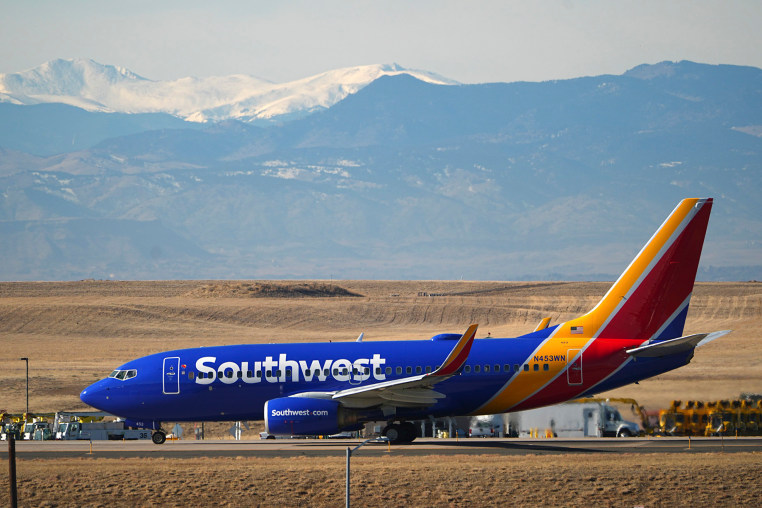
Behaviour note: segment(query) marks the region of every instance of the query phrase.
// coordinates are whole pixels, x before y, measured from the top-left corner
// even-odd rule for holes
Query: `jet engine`
[[[358,415],[354,411],[344,408],[339,402],[329,399],[320,399],[304,397],[283,397],[269,400],[265,403],[264,414],[266,430],[269,434],[278,435],[326,435],[333,434],[346,430],[357,430],[362,426],[358,422]]]

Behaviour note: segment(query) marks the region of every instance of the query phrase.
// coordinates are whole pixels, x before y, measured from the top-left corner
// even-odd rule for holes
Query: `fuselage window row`
[[[475,365],[465,365],[463,369],[464,373],[482,373],[490,373],[491,370],[496,373],[502,372],[511,373],[511,364],[480,365]],[[408,366],[404,367],[406,374],[412,374],[415,367],[415,374],[421,374],[424,370],[428,374],[440,367],[424,366]],[[243,371],[226,370],[216,372],[218,378],[231,378],[236,377],[241,380],[244,376]],[[513,364],[513,371],[517,372],[521,370],[527,372],[531,370],[536,372],[540,370],[540,364],[534,363],[531,368],[529,364]],[[383,371],[387,375],[391,375],[393,371],[398,375],[403,375],[403,366],[397,366],[396,368],[388,367],[384,369],[377,367],[375,372],[380,375]],[[121,379],[128,379],[136,376],[136,370],[129,371],[115,371],[109,376]],[[351,374],[369,376],[371,372],[369,367],[353,368]],[[210,378],[215,375],[211,372],[206,373],[202,372],[190,372],[191,380],[195,374],[200,379]],[[245,372],[247,378],[262,378],[262,371],[253,371],[249,370]],[[350,375],[349,369],[345,368],[339,369],[333,369],[333,375]],[[308,369],[304,371],[305,376],[320,375],[321,369]],[[286,373],[286,378],[292,378],[292,368],[287,368]],[[331,369],[325,369],[321,371],[326,377],[331,373]],[[542,364],[542,371],[549,371],[549,364]],[[268,378],[273,376],[273,371],[268,370],[265,374]],[[274,372],[275,377],[280,377],[282,373],[280,369]]]

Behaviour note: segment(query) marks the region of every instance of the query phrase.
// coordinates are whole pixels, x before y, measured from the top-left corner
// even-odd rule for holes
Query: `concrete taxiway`
[[[466,454],[472,455],[487,454],[519,455],[538,454],[652,453],[762,452],[762,437],[682,438],[610,438],[588,439],[499,439],[495,438],[447,439],[417,439],[414,443],[405,445],[389,445],[385,443],[369,443],[361,449],[363,454],[374,455],[389,454],[407,456]],[[354,447],[358,444],[357,440],[327,440],[280,439],[245,441],[223,440],[192,441],[188,440],[168,441],[162,445],[156,445],[149,441],[36,441],[16,441],[16,455],[22,459],[52,459],[66,457],[116,458],[139,457],[168,457],[181,458],[250,456],[254,457],[343,456],[348,446]],[[7,446],[3,442],[0,448],[0,457],[7,458]]]

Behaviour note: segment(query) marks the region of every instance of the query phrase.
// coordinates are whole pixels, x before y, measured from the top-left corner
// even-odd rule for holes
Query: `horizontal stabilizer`
[[[643,357],[647,358],[667,356],[688,351],[694,348],[705,344],[730,332],[732,330],[725,330],[723,331],[713,332],[709,334],[696,334],[654,343],[625,351],[633,357]]]

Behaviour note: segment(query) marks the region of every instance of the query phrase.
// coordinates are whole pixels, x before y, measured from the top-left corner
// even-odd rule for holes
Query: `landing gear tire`
[[[403,422],[399,424],[392,424],[388,425],[383,429],[382,434],[389,439],[390,443],[392,444],[411,443],[416,437],[416,428],[414,424],[410,422]]]
[[[159,445],[163,444],[166,440],[166,434],[162,431],[161,430],[154,432],[152,435],[152,439],[153,443]]]
[[[383,436],[387,437],[391,444],[396,444],[401,442],[402,433],[399,425],[395,424],[390,424],[385,427],[382,432]]]
[[[632,433],[627,429],[622,429],[618,432],[617,437],[631,437],[632,435]]]
[[[403,438],[403,442],[409,443],[415,440],[417,436],[416,430],[416,426],[411,422],[403,422],[400,426],[402,432]]]

